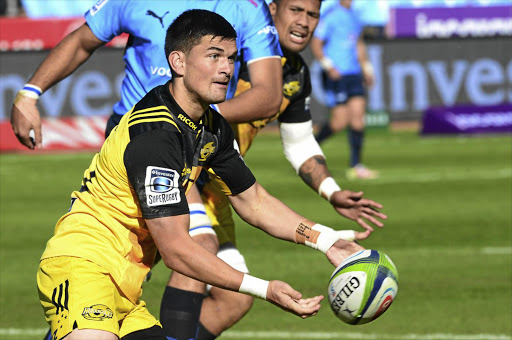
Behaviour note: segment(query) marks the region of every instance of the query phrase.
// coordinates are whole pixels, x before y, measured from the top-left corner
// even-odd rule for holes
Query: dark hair
[[[211,35],[212,39],[216,37],[221,37],[221,39],[236,40],[237,35],[235,30],[229,22],[219,14],[210,11],[197,9],[185,11],[176,18],[167,29],[165,41],[165,54],[167,59],[172,51],[180,51],[187,53],[195,46],[199,44],[202,37]]]

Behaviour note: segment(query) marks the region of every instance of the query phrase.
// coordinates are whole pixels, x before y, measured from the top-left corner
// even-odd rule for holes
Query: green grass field
[[[488,137],[438,137],[422,138],[411,132],[387,132],[374,130],[368,132],[365,153],[366,164],[382,172],[378,180],[347,182],[343,176],[348,160],[348,149],[345,136],[340,135],[324,143],[324,152],[333,175],[344,189],[364,191],[366,196],[382,203],[389,218],[384,229],[378,230],[362,245],[386,252],[394,261],[401,276],[398,297],[386,314],[374,322],[359,326],[349,326],[336,319],[325,300],[319,315],[305,320],[290,315],[263,301],[257,301],[248,315],[219,339],[489,339],[512,339],[512,136]],[[79,188],[83,172],[92,157],[90,153],[75,154],[0,155],[0,339],[41,339],[47,327],[38,300],[35,275],[39,258],[58,218],[68,209],[70,191]],[[285,280],[307,296],[326,293],[327,283],[333,269],[322,254],[306,247],[298,246],[273,239],[238,220],[237,232],[239,245],[253,274],[263,278]],[[332,208],[301,182],[283,156],[278,135],[266,134],[259,137],[246,159],[258,179],[271,193],[302,214],[317,222],[337,228],[354,228],[352,224],[338,216]],[[152,280],[145,284],[143,297],[157,317],[160,297],[170,273],[160,264],[155,268]]]

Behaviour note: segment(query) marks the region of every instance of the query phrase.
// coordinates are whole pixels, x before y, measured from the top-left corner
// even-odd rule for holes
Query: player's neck
[[[203,115],[209,105],[206,103],[202,103],[196,100],[194,96],[189,92],[185,88],[185,87],[175,83],[176,82],[169,82],[169,90],[171,94],[176,102],[185,113],[195,122],[199,122]]]

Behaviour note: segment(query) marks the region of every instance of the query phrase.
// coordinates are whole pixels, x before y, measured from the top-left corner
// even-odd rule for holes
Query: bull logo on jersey
[[[157,206],[177,203],[181,202],[180,192],[178,182],[180,177],[177,171],[172,169],[148,166],[146,172],[145,184],[146,200],[148,206]]]
[[[202,161],[206,161],[207,158],[214,152],[216,147],[212,144],[214,144],[214,142],[210,142],[203,146],[203,147],[200,152],[200,156],[199,160]]]
[[[300,85],[299,81],[293,81],[286,83],[283,87],[283,92],[286,96],[290,97],[294,94],[300,91]]]
[[[82,313],[82,315],[86,320],[101,321],[107,319],[112,319],[113,315],[113,313],[111,309],[107,306],[102,304],[96,304],[89,307],[85,307]]]

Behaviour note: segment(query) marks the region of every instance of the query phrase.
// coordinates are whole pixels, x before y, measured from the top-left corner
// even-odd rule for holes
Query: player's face
[[[237,53],[236,40],[221,39],[220,37],[204,36],[199,44],[193,47],[186,57],[186,67],[184,77],[184,83],[189,92],[195,95],[199,101],[207,104],[218,103],[225,100],[229,82],[234,72],[234,64]]]
[[[279,37],[280,44],[283,49],[293,52],[300,52],[306,47],[317,25],[320,15],[320,0],[281,0],[278,7],[274,2],[269,5]]]

